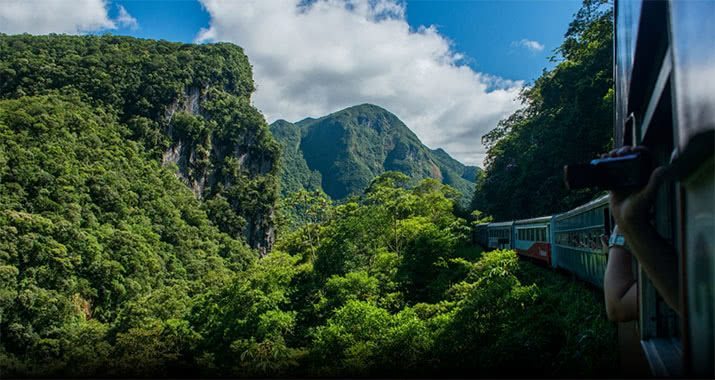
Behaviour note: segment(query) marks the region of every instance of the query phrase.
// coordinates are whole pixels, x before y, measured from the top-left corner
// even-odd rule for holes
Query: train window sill
[[[650,339],[641,341],[641,345],[650,367],[652,375],[656,377],[678,377],[682,376],[682,353],[680,341],[674,338],[652,338]]]

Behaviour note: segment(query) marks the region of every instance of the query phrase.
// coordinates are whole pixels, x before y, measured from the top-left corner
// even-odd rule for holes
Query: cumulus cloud
[[[498,121],[519,107],[518,94],[524,83],[474,71],[463,62],[464,57],[453,49],[452,43],[433,26],[411,29],[406,20],[404,4],[393,0],[351,1],[335,0],[241,1],[200,0],[211,17],[209,27],[200,31],[197,42],[224,41],[234,42],[244,48],[253,66],[257,89],[253,102],[271,121],[281,118],[293,121],[310,116],[321,116],[355,104],[371,103],[384,107],[397,115],[431,148],[442,147],[456,158],[468,164],[481,164],[486,152],[480,142],[481,136],[496,126]]]
[[[522,39],[519,41],[514,41],[512,42],[512,46],[522,47],[527,49],[533,52],[540,52],[544,50],[544,45],[537,41],[526,39]]]
[[[137,20],[127,12],[123,6],[119,5],[118,8],[118,15],[116,21],[120,26],[128,28],[133,30],[137,29],[139,25]]]
[[[108,16],[108,3],[104,0],[1,0],[0,9],[0,32],[10,34],[28,33],[33,34],[63,33],[70,34],[78,34],[102,30],[115,29],[119,26],[136,27],[137,22],[123,7],[119,6],[119,16],[115,21]]]

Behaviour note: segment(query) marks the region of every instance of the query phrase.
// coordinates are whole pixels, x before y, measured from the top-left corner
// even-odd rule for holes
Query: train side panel
[[[488,223],[482,223],[474,227],[473,238],[473,242],[481,246],[482,248],[487,249],[488,245]]]
[[[515,221],[514,224],[512,241],[514,242],[513,247],[519,255],[551,265],[551,252],[550,225],[551,216]]]
[[[673,240],[680,243],[682,298],[685,302],[684,318],[679,326],[683,336],[685,375],[715,379],[715,233],[715,117],[715,1],[670,1],[668,5],[670,28],[670,46],[672,50],[672,76],[675,96],[671,108],[674,115],[673,134],[681,172],[681,223],[674,223],[677,229]]]
[[[602,196],[595,200],[568,212],[554,216],[553,221],[552,265],[556,268],[561,268],[574,274],[579,278],[602,289],[607,259],[600,240],[601,235],[610,233],[611,225],[608,207],[608,196]]]
[[[512,249],[513,247],[512,243],[513,229],[513,221],[507,221],[509,222],[489,223],[487,227],[488,238],[487,249]]]

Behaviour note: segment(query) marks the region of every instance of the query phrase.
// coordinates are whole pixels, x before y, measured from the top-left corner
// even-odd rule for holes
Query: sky
[[[191,43],[232,42],[243,47],[253,67],[257,90],[252,99],[269,123],[278,119],[296,121],[308,117],[319,117],[356,104],[369,103],[381,106],[396,114],[430,148],[440,147],[465,164],[481,165],[486,153],[479,139],[504,118],[520,107],[518,94],[545,70],[555,65],[549,59],[561,42],[572,16],[580,8],[580,0],[482,0],[478,1],[318,0],[0,0],[0,33],[22,33],[113,34]]]

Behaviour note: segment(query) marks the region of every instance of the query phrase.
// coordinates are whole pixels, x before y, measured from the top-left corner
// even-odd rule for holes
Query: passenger
[[[665,179],[666,167],[655,168],[646,187],[635,192],[610,191],[610,209],[616,225],[608,243],[608,260],[604,280],[604,290],[607,313],[610,320],[622,322],[638,319],[638,305],[637,298],[638,290],[637,279],[633,272],[631,255],[634,255],[658,292],[672,309],[681,314],[677,268],[677,255],[674,249],[656,230],[650,222],[650,210],[658,189]],[[644,147],[624,147],[601,156],[615,157],[627,154],[632,151],[645,151]]]

